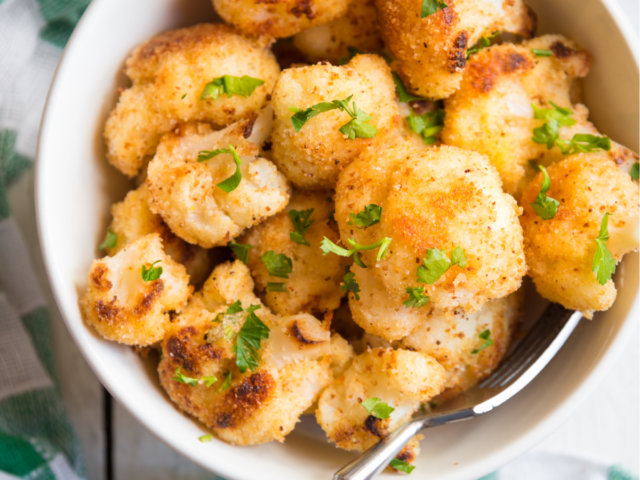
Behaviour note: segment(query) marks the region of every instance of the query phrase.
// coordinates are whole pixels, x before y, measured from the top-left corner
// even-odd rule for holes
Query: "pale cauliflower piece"
[[[257,224],[284,209],[289,199],[289,187],[286,179],[269,160],[257,156],[259,152],[257,145],[251,141],[253,120],[244,120],[219,131],[213,131],[205,124],[185,125],[163,137],[156,154],[148,168],[149,205],[152,212],[159,214],[175,234],[187,241],[205,248],[225,244],[242,233],[245,228]],[[236,189],[228,193],[216,185],[235,174],[236,166],[231,153],[224,153],[202,162],[197,161],[199,152],[226,148],[234,145],[242,162],[241,168],[242,179]]]
[[[309,62],[314,63],[324,59],[336,65],[340,60],[349,56],[349,47],[361,52],[376,52],[382,50],[383,46],[380,36],[375,0],[352,0],[344,16],[336,19],[326,24],[307,29],[294,36],[294,45],[305,55]]]
[[[166,32],[152,38],[138,47],[127,60],[125,73],[132,81],[132,87],[122,92],[116,108],[112,111],[105,125],[105,134],[108,160],[122,172],[131,177],[135,176],[144,165],[145,159],[153,155],[162,135],[172,130],[180,122],[198,121],[211,123],[221,127],[249,116],[265,106],[279,74],[279,67],[271,51],[254,40],[245,38],[226,25],[220,24],[201,24],[195,26]],[[221,94],[216,100],[212,98],[200,99],[203,91],[208,83],[225,75],[240,77],[247,76],[262,80],[264,84],[257,87],[249,97]]]
[[[607,211],[611,214],[608,218],[608,231],[610,238],[605,244],[617,263],[628,252],[638,250],[639,204],[638,184],[605,155],[596,153],[573,155],[547,169],[552,184],[546,195],[560,202],[555,217],[549,220],[539,218],[530,205],[539,193],[543,174],[537,175],[521,196],[525,214],[520,218],[524,233],[526,254],[531,276],[539,293],[544,297],[569,309],[580,311],[589,319],[595,311],[607,310],[615,301],[616,289],[612,279],[601,286],[591,268],[597,245],[594,239],[598,237],[602,220]]]
[[[125,247],[113,256],[94,261],[89,272],[87,291],[80,300],[80,307],[86,322],[92,326],[106,339],[129,345],[146,346],[162,340],[166,329],[170,325],[168,312],[182,308],[186,303],[191,293],[188,276],[184,267],[165,254],[159,234],[150,234],[136,240]],[[158,279],[149,281],[142,280],[142,267],[150,268],[158,260],[154,267],[162,267],[162,274]]]
[[[497,173],[486,157],[477,153],[448,146],[417,150],[408,143],[362,156],[342,172],[336,191],[336,217],[344,246],[350,238],[362,245],[369,245],[388,237],[391,242],[385,258],[377,262],[378,249],[359,252],[368,269],[352,266],[362,290],[360,302],[350,293],[350,304],[354,319],[366,331],[390,340],[397,340],[412,332],[432,307],[447,310],[462,308],[469,312],[477,311],[487,301],[503,297],[517,290],[526,271],[522,234],[518,219],[521,210],[511,196],[504,193]],[[418,282],[417,272],[429,249],[444,249],[448,259],[454,247],[461,247],[468,257],[465,268],[453,265],[431,285]],[[350,214],[358,214],[370,203],[383,208],[380,223],[361,229],[349,225]],[[410,287],[423,287],[431,302],[420,308],[407,308],[403,304],[409,297],[405,290]]]
[[[488,302],[478,311],[468,314],[461,310],[455,310],[449,313],[437,312],[431,313],[416,330],[402,340],[401,347],[428,354],[444,367],[445,373],[444,391],[434,402],[440,402],[450,398],[470,388],[488,376],[496,369],[508,350],[514,333],[522,316],[524,295],[522,289],[506,297]],[[494,344],[475,353],[471,353],[481,348],[485,341],[478,336],[487,329]]]
[[[109,228],[117,237],[117,242],[114,248],[105,249],[111,257],[137,239],[152,233],[160,234],[165,252],[175,261],[185,266],[190,279],[190,283],[197,285],[203,282],[211,270],[211,259],[208,251],[202,248],[188,243],[176,236],[162,220],[160,216],[151,212],[148,203],[148,189],[145,183],[127,194],[124,200],[113,205],[111,211],[113,219]]]
[[[316,401],[320,393],[333,379],[333,368],[342,369],[353,355],[351,348],[339,335],[332,335],[320,321],[307,314],[284,317],[273,315],[265,306],[254,312],[270,329],[268,340],[261,340],[260,359],[257,370],[240,373],[233,350],[236,335],[246,319],[246,309],[251,305],[262,305],[253,293],[253,285],[248,268],[238,261],[217,266],[201,292],[196,294],[183,314],[175,318],[162,344],[163,354],[158,370],[161,382],[172,400],[184,411],[198,418],[223,440],[238,445],[252,445],[274,440],[282,441],[294,427],[302,413]],[[239,299],[245,312],[225,316],[227,308]],[[195,387],[175,380],[178,368],[180,374],[200,381]],[[229,374],[231,379],[228,388],[222,387]],[[206,387],[206,380],[212,381],[212,376],[216,378],[210,386]],[[220,313],[220,322],[214,321]]]
[[[213,4],[218,14],[227,22],[233,25],[248,36],[265,35],[277,38],[289,37],[305,29],[326,23],[345,14],[350,0],[213,0]]]
[[[520,0],[450,0],[445,3],[449,6],[424,18],[419,18],[423,0],[376,0],[382,33],[385,44],[396,60],[393,66],[403,78],[407,88],[417,95],[432,99],[446,98],[459,88],[465,67],[467,50],[478,42],[480,38],[498,30],[519,34],[529,38],[534,34],[536,26],[536,17],[532,10]]]
[[[488,156],[500,174],[505,191],[519,200],[523,190],[537,172],[529,163],[530,159],[546,165],[562,159],[563,155],[558,147],[548,150],[546,145],[535,143],[532,139],[534,129],[543,125],[546,121],[534,118],[533,103],[539,108],[553,109],[552,102],[561,107],[573,109],[576,124],[572,126],[560,126],[559,133],[560,139],[569,140],[577,133],[599,134],[588,120],[588,110],[583,104],[571,104],[570,89],[575,78],[587,76],[590,65],[590,58],[587,52],[579,49],[570,41],[559,35],[547,35],[518,45],[506,44],[490,47],[471,57],[458,91],[445,101],[445,124],[442,134],[443,143],[477,151]],[[552,57],[537,57],[531,51],[535,49],[551,50]]]
[[[345,373],[332,382],[320,397],[316,414],[317,420],[331,442],[335,442],[342,449],[349,450],[364,451],[408,421],[421,405],[440,393],[444,387],[445,371],[433,358],[423,353],[387,348],[375,348],[357,356]],[[379,419],[372,415],[362,406],[362,402],[375,397],[395,409],[387,419]],[[409,463],[414,460],[419,451],[416,437],[397,457]]]
[[[296,186],[303,189],[334,188],[340,171],[350,163],[364,150],[381,146],[391,134],[396,132],[400,120],[395,94],[395,88],[389,67],[382,58],[376,55],[357,55],[346,65],[341,67],[322,64],[284,70],[274,90],[272,104],[275,115],[273,137],[273,161]],[[347,113],[336,110],[326,111],[312,118],[297,133],[290,119],[294,113],[289,107],[305,109],[320,103],[347,99],[351,94],[359,109],[374,117],[369,123],[375,125],[379,133],[373,138],[356,138],[352,141],[338,130],[352,119]]]
[[[276,314],[289,315],[301,312],[321,313],[338,308],[343,295],[340,286],[350,260],[340,256],[324,257],[319,246],[325,236],[336,243],[339,237],[337,226],[330,218],[334,211],[334,205],[329,191],[320,191],[308,192],[294,191],[285,211],[281,212],[255,227],[238,239],[238,243],[252,245],[249,255],[248,266],[266,305]],[[284,254],[292,260],[292,272],[288,274],[288,279],[271,276],[261,258],[268,251]],[[289,236],[295,230],[289,214],[292,210],[299,212],[314,209],[308,219],[313,222],[304,237],[309,246],[295,242]],[[267,283],[283,283],[286,291],[282,292],[269,291]]]

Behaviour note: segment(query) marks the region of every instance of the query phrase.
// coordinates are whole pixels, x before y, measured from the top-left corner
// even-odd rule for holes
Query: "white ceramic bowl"
[[[127,85],[122,72],[124,60],[133,47],[151,36],[168,29],[211,20],[214,14],[209,0],[93,0],[66,48],[50,91],[39,140],[36,187],[39,235],[51,285],[69,330],[95,372],[114,397],[160,439],[198,464],[229,479],[326,479],[354,455],[339,450],[325,442],[313,420],[308,418],[282,444],[274,443],[252,447],[234,447],[215,440],[204,445],[196,439],[205,432],[204,427],[175,409],[158,383],[155,367],[138,357],[132,349],[99,339],[82,321],[78,307],[78,295],[85,289],[87,272],[109,219],[109,206],[122,198],[131,185],[106,162],[102,134],[105,118],[116,102],[118,86]],[[436,480],[475,479],[494,470],[534,446],[568,418],[605,376],[633,332],[640,308],[638,300],[638,255],[627,255],[615,276],[619,292],[614,308],[590,321],[583,320],[562,351],[532,384],[504,406],[479,419],[426,431],[413,477]],[[612,0],[529,0],[540,18],[540,32],[559,32],[577,41],[593,55],[593,68],[585,83],[585,99],[597,128],[614,139],[638,151],[638,52],[632,48],[636,38]],[[534,295],[527,309],[535,316],[541,306]]]

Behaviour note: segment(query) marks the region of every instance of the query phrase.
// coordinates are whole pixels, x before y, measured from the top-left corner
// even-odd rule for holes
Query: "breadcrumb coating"
[[[256,41],[239,35],[231,27],[221,24],[201,24],[195,26],[166,32],[152,38],[136,48],[127,60],[125,73],[132,80],[132,86],[122,92],[116,107],[111,113],[105,125],[105,134],[108,160],[121,172],[131,177],[137,175],[144,164],[145,159],[153,155],[162,135],[172,130],[178,123],[197,121],[210,123],[221,127],[250,116],[265,106],[280,71],[278,64],[270,50]],[[211,98],[201,99],[204,88],[210,82],[225,75],[241,77],[245,75],[265,81],[249,97],[220,95],[216,100]]]
[[[480,152],[488,156],[499,172],[506,192],[519,199],[525,187],[538,172],[528,164],[531,159],[546,166],[564,158],[558,146],[548,150],[546,145],[538,144],[532,140],[534,129],[544,124],[544,120],[534,119],[533,103],[537,108],[553,109],[552,102],[561,107],[573,109],[576,125],[560,127],[559,135],[562,140],[569,140],[577,133],[599,134],[587,119],[589,110],[582,104],[572,105],[570,91],[574,79],[587,76],[591,61],[587,52],[578,48],[574,43],[559,35],[546,35],[518,45],[506,44],[492,46],[472,56],[464,72],[460,89],[445,101],[445,124],[442,134],[443,143]],[[552,57],[538,57],[533,54],[533,49],[551,50]]]
[[[297,34],[294,38],[294,46],[304,54],[309,62],[314,63],[324,60],[337,64],[349,55],[349,47],[361,52],[377,52],[382,50],[383,44],[380,35],[379,27],[375,5],[375,0],[352,0],[344,16],[336,19],[326,24],[307,29]]]
[[[479,311],[469,314],[461,310],[455,310],[449,313],[435,312],[429,315],[419,328],[402,340],[401,347],[428,354],[444,367],[445,373],[444,392],[433,401],[437,403],[444,401],[470,388],[491,374],[504,357],[511,343],[513,335],[522,317],[524,294],[522,289],[503,298],[487,302]],[[494,344],[475,353],[471,353],[481,348],[485,341],[478,336],[487,329]]]
[[[408,421],[419,408],[421,403],[426,402],[441,392],[444,387],[445,375],[444,368],[431,357],[423,353],[387,348],[375,348],[357,356],[344,374],[333,381],[321,395],[316,412],[317,420],[331,442],[335,442],[338,447],[347,450],[364,451]],[[375,397],[395,409],[388,419],[379,419],[372,415],[361,405],[363,401]],[[397,457],[409,463],[414,460],[418,452],[416,437]]]
[[[213,0],[213,4],[218,14],[227,22],[235,26],[246,35],[255,36],[265,35],[277,38],[289,37],[309,28],[326,23],[345,14],[350,0]]]
[[[259,223],[285,208],[289,199],[289,187],[286,179],[269,160],[259,157],[259,148],[252,140],[253,129],[262,123],[263,114],[257,119],[242,120],[220,131],[214,131],[206,124],[184,125],[164,136],[153,159],[149,164],[147,182],[149,190],[149,204],[151,211],[160,215],[174,233],[188,242],[208,248],[218,245],[224,245],[242,233],[245,228]],[[234,146],[242,162],[240,168],[242,179],[236,189],[228,193],[216,185],[234,174],[237,167],[230,153],[224,153],[202,162],[197,161],[199,152],[226,148]]]
[[[525,251],[530,274],[538,291],[543,297],[573,310],[581,311],[585,317],[592,318],[593,312],[609,309],[617,296],[613,279],[601,286],[591,268],[597,245],[594,239],[598,237],[602,220],[606,211],[611,214],[608,218],[608,230],[610,237],[605,245],[618,263],[626,253],[638,250],[639,208],[638,184],[632,180],[629,174],[616,167],[608,155],[596,153],[572,155],[548,168],[551,187],[546,195],[560,202],[555,217],[549,220],[544,220],[537,216],[530,205],[539,193],[543,177],[542,173],[535,177],[523,193],[522,202],[524,214],[521,218],[525,242]]]
[[[469,312],[477,311],[487,301],[503,297],[517,290],[526,271],[523,247],[522,231],[517,218],[521,211],[512,197],[503,192],[498,174],[486,157],[477,153],[448,146],[417,150],[407,143],[386,150],[362,156],[343,171],[336,189],[336,216],[344,246],[350,238],[362,245],[370,245],[386,237],[393,239],[384,259],[376,261],[377,249],[359,252],[368,269],[353,266],[362,289],[363,300],[359,301],[350,293],[350,304],[354,319],[366,331],[390,340],[397,340],[411,333],[431,307],[446,310],[462,308]],[[418,282],[417,271],[429,249],[444,249],[448,258],[455,247],[461,247],[467,255],[466,267],[453,265],[431,285]],[[361,229],[349,225],[350,214],[358,214],[370,203],[383,208],[380,223]],[[429,304],[418,309],[408,309],[402,303],[408,299],[407,287],[423,287],[425,295],[430,297]]]
[[[162,339],[169,324],[169,311],[178,310],[185,305],[192,291],[185,267],[174,261],[164,252],[160,235],[154,233],[142,237],[127,245],[113,256],[93,261],[88,276],[88,289],[80,300],[80,308],[87,323],[106,339],[129,345],[144,346],[153,344]],[[162,274],[158,279],[150,281],[143,280],[141,271],[143,266],[149,268],[157,261],[156,266],[162,267]]]
[[[355,159],[360,153],[369,148],[374,149],[384,144],[391,133],[396,133],[400,120],[395,94],[395,88],[389,67],[382,58],[376,55],[356,55],[346,66],[334,66],[323,64],[284,70],[274,88],[272,104],[275,115],[273,137],[273,160],[279,168],[298,188],[305,189],[334,188],[339,172]],[[351,94],[359,109],[374,117],[369,123],[376,126],[378,132],[375,138],[356,138],[352,141],[338,130],[352,118],[346,113],[336,110],[324,112],[310,119],[299,132],[295,131],[291,121],[293,114],[289,107],[305,109],[322,102],[347,99]]]
[[[536,15],[522,0],[447,0],[446,7],[424,18],[420,17],[423,0],[376,0],[383,39],[395,60],[393,67],[402,77],[407,88],[414,94],[431,99],[443,99],[455,92],[459,88],[466,63],[467,50],[478,42],[482,36],[498,30],[530,37],[536,32]]]
[[[248,244],[253,246],[249,253],[248,264],[257,287],[266,305],[275,313],[281,315],[290,315],[301,312],[321,313],[338,308],[341,299],[344,295],[340,287],[350,259],[337,256],[326,257],[319,248],[324,236],[337,243],[339,236],[337,226],[331,219],[335,208],[330,191],[322,190],[309,192],[294,191],[286,209],[250,230],[236,241],[242,244]],[[261,258],[268,251],[284,254],[292,260],[292,271],[287,279],[270,276],[269,272]],[[308,219],[314,222],[304,236],[309,246],[295,242],[290,237],[290,233],[295,231],[289,213],[293,210],[300,212],[310,209],[314,209]],[[266,285],[270,283],[284,283],[286,292],[270,292]]]
[[[229,305],[239,300],[245,310],[251,305],[262,305],[253,292],[253,285],[248,267],[238,261],[221,264],[214,271],[201,292],[196,293],[183,314],[174,320],[162,344],[163,355],[158,368],[161,383],[178,407],[202,421],[222,440],[237,445],[252,445],[275,440],[282,442],[298,421],[301,414],[316,401],[320,393],[333,379],[333,369],[343,369],[353,356],[351,347],[338,335],[332,335],[320,321],[307,314],[282,317],[273,314],[264,306],[254,313],[270,328],[269,340],[261,340],[259,368],[240,373],[236,364],[234,351],[235,335],[246,319],[246,313],[224,316],[220,322],[215,321],[217,314],[225,312]],[[177,369],[181,374],[199,381],[195,387],[175,380]],[[212,377],[216,378],[207,388],[204,377]],[[231,378],[228,387],[222,386],[229,374]]]

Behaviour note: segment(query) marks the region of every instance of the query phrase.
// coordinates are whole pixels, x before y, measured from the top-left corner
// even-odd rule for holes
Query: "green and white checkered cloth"
[[[38,130],[45,100],[54,71],[66,42],[87,5],[89,0],[0,0],[0,479],[59,479],[72,480],[86,477],[79,443],[65,412],[53,362],[49,313],[35,276],[25,243],[13,217],[6,190],[22,172],[31,167],[35,154]]]

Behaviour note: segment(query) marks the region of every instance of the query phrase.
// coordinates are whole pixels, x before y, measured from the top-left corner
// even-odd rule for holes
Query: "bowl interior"
[[[128,85],[122,72],[124,61],[133,47],[152,35],[168,29],[213,20],[214,13],[209,0],[94,0],[74,33],[61,61],[49,96],[39,142],[36,191],[40,239],[50,280],[59,306],[72,335],[95,372],[114,397],[159,438],[200,465],[230,479],[283,479],[292,478],[325,479],[354,456],[330,446],[312,418],[305,418],[285,443],[239,448],[216,441],[202,445],[197,439],[206,429],[175,409],[158,383],[153,360],[144,361],[129,348],[101,340],[83,324],[78,308],[78,295],[85,289],[87,272],[109,219],[109,205],[122,199],[131,186],[105,159],[102,132],[105,119],[117,99],[116,87]],[[562,351],[531,385],[504,406],[478,419],[426,431],[414,476],[443,479],[476,479],[532,447],[567,418],[604,375],[633,331],[638,313],[638,254],[626,256],[617,273],[618,299],[612,309],[590,321],[583,320]],[[530,0],[540,19],[540,32],[561,32],[591,52],[594,66],[584,85],[585,99],[596,127],[614,139],[638,151],[638,69],[634,54],[625,40],[625,26],[621,30],[606,4],[611,0]],[[528,303],[529,315],[536,316],[544,304],[533,294]]]

